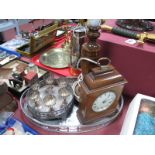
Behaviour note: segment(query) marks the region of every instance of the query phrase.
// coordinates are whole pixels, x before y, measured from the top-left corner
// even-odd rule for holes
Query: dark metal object
[[[153,26],[150,22],[143,19],[118,19],[116,22],[117,25],[121,27],[129,30],[138,31],[151,31],[155,28]]]

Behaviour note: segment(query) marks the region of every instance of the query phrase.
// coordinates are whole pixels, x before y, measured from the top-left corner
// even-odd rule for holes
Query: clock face
[[[106,92],[97,97],[97,98],[94,102],[92,106],[92,110],[95,112],[100,112],[105,110],[112,105],[112,104],[116,98],[116,94],[114,92],[110,91]]]

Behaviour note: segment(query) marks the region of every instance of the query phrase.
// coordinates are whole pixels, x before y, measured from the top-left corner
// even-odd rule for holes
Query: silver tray
[[[65,68],[69,66],[70,60],[70,56],[69,51],[66,50],[62,48],[54,48],[56,49],[52,49],[42,54],[39,59],[40,63],[41,63],[46,66],[54,68]]]
[[[77,107],[74,103],[73,109],[71,112],[71,113],[67,118],[66,120],[58,119],[60,120],[51,120],[49,121],[39,120],[33,117],[33,116],[28,109],[28,105],[25,101],[24,99],[26,94],[26,90],[22,95],[20,101],[20,103],[21,109],[23,113],[29,121],[35,125],[40,127],[48,131],[53,132],[70,133],[70,134],[75,133],[79,133],[86,132],[98,129],[106,126],[116,119],[117,117],[120,113],[123,107],[124,101],[122,96],[115,112],[107,117],[97,122],[91,124],[83,125],[80,123],[77,117],[76,112],[78,109],[78,105]]]

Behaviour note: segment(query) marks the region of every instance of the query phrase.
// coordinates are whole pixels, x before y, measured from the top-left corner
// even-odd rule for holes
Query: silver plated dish
[[[21,97],[20,102],[21,109],[23,113],[28,120],[35,125],[40,127],[50,132],[55,132],[68,133],[70,134],[75,133],[79,133],[92,131],[106,126],[116,119],[122,110],[124,102],[124,100],[122,96],[117,107],[116,111],[111,114],[105,118],[97,122],[92,123],[90,124],[84,125],[80,123],[77,117],[76,112],[78,110],[78,106],[74,104],[73,107],[73,108],[70,114],[66,119],[48,120],[40,120],[34,117],[33,116],[31,112],[29,111],[27,102],[25,102],[25,98],[26,92],[24,92]]]
[[[42,54],[39,59],[40,63],[41,63],[46,66],[54,68],[65,68],[69,66],[70,60],[70,56],[69,51],[64,49],[65,48],[54,48],[56,49],[52,49]]]

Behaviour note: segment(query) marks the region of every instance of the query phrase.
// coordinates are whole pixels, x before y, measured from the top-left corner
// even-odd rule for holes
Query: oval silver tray
[[[56,49],[52,49],[44,53],[40,56],[39,60],[43,65],[54,68],[64,68],[68,67],[70,62],[70,58],[69,51],[66,50],[62,48],[54,48]]]
[[[79,133],[86,132],[98,129],[106,126],[116,119],[118,115],[119,115],[122,110],[124,102],[123,98],[122,96],[117,107],[116,111],[112,114],[105,118],[97,122],[85,125],[81,124],[78,119],[76,113],[77,109],[78,111],[78,106],[74,105],[71,113],[67,118],[66,120],[61,120],[63,119],[57,120],[53,120],[47,121],[39,120],[33,117],[33,115],[29,112],[28,108],[28,104],[26,103],[24,99],[26,94],[26,90],[22,95],[20,101],[20,103],[21,109],[24,114],[29,121],[35,125],[40,127],[48,131],[53,132],[70,133]]]

